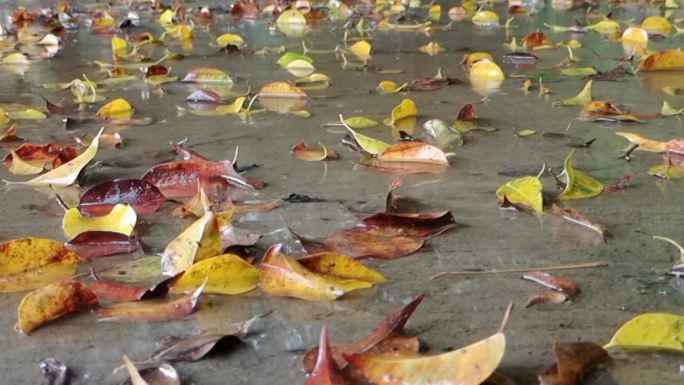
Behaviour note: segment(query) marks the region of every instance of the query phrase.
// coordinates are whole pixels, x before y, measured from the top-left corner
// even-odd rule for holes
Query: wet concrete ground
[[[462,105],[474,102],[477,115],[498,132],[477,134],[458,152],[444,175],[404,175],[400,194],[419,200],[426,208],[451,210],[463,227],[435,239],[415,255],[391,261],[369,261],[391,281],[331,303],[267,297],[257,290],[242,296],[203,296],[199,311],[185,321],[160,324],[98,324],[92,314],[84,313],[58,320],[26,337],[13,331],[15,310],[23,294],[2,295],[0,301],[5,314],[0,317],[0,384],[39,384],[38,362],[52,356],[70,365],[75,375],[74,384],[114,384],[125,378],[122,373],[112,374],[123,354],[139,359],[147,357],[164,337],[195,332],[271,312],[257,323],[245,344],[230,352],[196,362],[175,364],[187,384],[296,384],[304,381],[298,353],[316,343],[321,325],[328,325],[334,343],[362,338],[383,316],[423,292],[429,294],[407,327],[418,335],[432,353],[463,346],[494,333],[510,300],[517,304],[507,329],[509,343],[500,371],[525,384],[535,383],[536,374],[552,363],[551,346],[555,340],[607,342],[618,326],[638,313],[649,311],[681,311],[684,297],[662,274],[678,259],[674,249],[650,237],[657,234],[681,240],[684,228],[682,182],[659,180],[643,172],[660,161],[659,155],[637,154],[629,164],[617,156],[625,141],[612,133],[625,127],[578,121],[578,108],[553,108],[550,101],[575,95],[585,81],[576,78],[546,84],[554,92],[548,99],[522,95],[520,79],[510,79],[485,103],[477,103],[484,97],[471,90],[459,61],[464,51],[491,51],[500,62],[504,30],[481,31],[465,21],[434,36],[448,51],[432,58],[415,50],[432,39],[413,33],[376,33],[372,63],[380,68],[404,70],[400,76],[342,70],[335,55],[314,55],[317,69],[333,78],[333,85],[324,91],[311,91],[310,119],[264,112],[243,123],[236,117],[177,116],[176,106],[183,106],[190,89],[181,83],[163,85],[161,94],[141,83],[119,87],[107,95],[127,98],[135,107],[137,117],[154,117],[154,125],[107,129],[120,132],[127,144],[121,149],[99,151],[95,165],[86,170],[85,184],[121,177],[139,177],[152,165],[172,158],[167,143],[187,137],[191,148],[215,160],[230,159],[239,145],[241,163],[262,165],[249,175],[266,180],[270,185],[258,195],[259,200],[299,193],[326,199],[327,203],[286,204],[272,212],[239,216],[235,224],[267,235],[258,242],[261,249],[282,241],[292,250],[299,250],[284,228],[316,237],[353,225],[363,213],[381,210],[392,175],[371,171],[358,164],[358,156],[340,147],[340,130],[321,127],[341,113],[381,119],[405,96],[417,102],[421,122],[434,118],[452,121]],[[572,202],[574,208],[606,224],[612,236],[604,243],[585,230],[548,218],[500,211],[493,190],[511,178],[497,173],[522,168],[533,171],[544,163],[557,167],[570,150],[562,139],[518,138],[513,132],[526,128],[564,133],[570,123],[567,133],[587,139],[599,138],[590,148],[575,151],[575,164],[607,184],[630,172],[641,172],[628,191]],[[56,59],[34,63],[23,78],[0,71],[0,100],[42,105],[36,91],[55,101],[70,94],[43,90],[42,83],[62,82],[97,71],[88,60],[110,60],[109,38],[93,37],[85,29],[74,35]],[[565,272],[583,291],[572,302],[522,309],[535,287],[514,274],[428,279],[440,271],[560,265],[590,261],[606,261],[610,267]],[[278,54],[227,57],[214,54],[206,34],[199,32],[194,53],[181,61],[166,63],[180,76],[199,65],[226,69],[237,82],[235,90],[293,78],[275,64]],[[47,195],[21,186],[2,187],[0,240],[36,236],[62,240],[61,217],[34,209],[47,203]],[[680,382],[678,357],[639,356],[617,361],[594,375],[593,384],[672,384]],[[594,96],[624,105],[638,112],[658,112],[663,96],[659,87],[681,81],[681,75],[657,74],[594,84]],[[430,92],[380,96],[367,92],[382,79],[401,82],[434,74],[438,68],[466,83]],[[67,132],[55,116],[39,123],[19,122],[19,135],[35,143],[93,135],[100,125],[94,122]],[[139,236],[158,253],[190,221],[170,218],[171,205],[143,221]],[[299,53],[299,40],[268,34],[263,21],[230,27],[227,21],[216,26],[213,34],[236,31],[255,47],[283,45]],[[298,161],[289,150],[300,139],[325,143],[341,154],[341,160],[324,163]],[[570,25],[576,16],[545,9],[534,18],[517,17],[511,35],[520,37],[546,23]],[[658,119],[628,128],[659,140],[683,135],[679,118]],[[576,54],[592,63],[594,54],[607,58],[623,55],[620,45],[604,43],[599,36],[589,35]],[[305,37],[314,48],[332,49],[339,40],[325,25]],[[549,69],[567,55],[564,50],[541,51],[535,70]],[[387,127],[370,128],[366,134],[390,140]],[[679,46],[683,37],[673,37],[652,48]],[[618,16],[624,20],[641,15],[630,10]],[[0,167],[1,179],[19,179]],[[554,42],[568,39],[567,35],[549,34]],[[610,69],[616,62],[602,61],[598,65]],[[545,186],[554,186],[553,179],[544,178]],[[48,205],[59,213],[55,202]]]

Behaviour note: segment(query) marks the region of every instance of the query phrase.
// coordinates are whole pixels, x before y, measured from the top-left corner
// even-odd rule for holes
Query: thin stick
[[[610,265],[606,262],[588,262],[586,263],[582,263],[566,265],[561,265],[546,267],[518,268],[508,269],[503,269],[499,270],[497,269],[482,271],[458,271],[442,272],[430,277],[430,281],[444,276],[450,275],[467,276],[472,276],[494,274],[514,273],[534,271],[551,271],[566,270],[590,268],[603,267]]]

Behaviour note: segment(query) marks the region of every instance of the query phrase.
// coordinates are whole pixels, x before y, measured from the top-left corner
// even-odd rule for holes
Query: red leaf
[[[158,210],[167,200],[157,187],[147,181],[132,179],[119,179],[117,180],[107,181],[92,187],[81,196],[79,207],[82,212],[95,216],[107,215],[116,204],[127,204],[133,207],[138,215],[152,214]]]
[[[76,147],[72,145],[63,146],[61,145],[51,143],[47,144],[35,144],[25,143],[15,149],[15,153],[24,161],[42,161],[46,168],[55,168],[77,157],[78,155],[78,151]],[[8,154],[2,162],[7,166],[9,166],[13,158],[12,154]]]
[[[93,231],[82,233],[67,243],[66,246],[80,256],[87,258],[95,258],[105,256],[130,253],[138,249],[140,245],[136,237],[129,237],[123,234],[109,232]]]
[[[398,350],[405,350],[418,351],[418,342],[417,338],[408,336],[404,330],[405,325],[410,317],[422,301],[425,295],[421,294],[401,308],[391,313],[372,330],[366,338],[347,344],[330,347],[334,359],[338,366],[343,369],[347,366],[347,362],[344,358],[344,355],[349,355],[372,352],[376,353],[387,352]],[[314,347],[307,351],[303,357],[303,363],[304,369],[308,372],[312,372],[316,365],[317,359],[318,347]]]
[[[472,121],[474,120],[476,116],[475,117],[474,109],[472,104],[466,104],[459,112],[457,119],[457,121]]]
[[[535,271],[524,274],[522,278],[526,280],[529,280],[548,288],[573,296],[580,293],[579,287],[572,281],[566,278],[559,277],[555,277],[547,273],[539,271]]]
[[[303,385],[343,385],[347,383],[344,378],[332,355],[332,352],[329,345],[328,333],[326,327],[322,327],[318,350],[318,354],[315,366],[310,376]]]

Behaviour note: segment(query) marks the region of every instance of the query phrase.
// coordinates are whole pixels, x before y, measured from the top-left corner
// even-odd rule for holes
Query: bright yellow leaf
[[[496,195],[499,200],[503,200],[505,197],[510,203],[523,204],[528,206],[538,213],[543,213],[543,207],[542,184],[538,177],[532,176],[526,176],[512,180],[501,186],[496,191]]]
[[[591,102],[592,98],[591,89],[593,81],[592,80],[588,80],[583,88],[580,93],[575,96],[571,98],[560,101],[555,104],[562,106],[583,106]]]
[[[171,293],[176,293],[193,291],[202,285],[206,281],[206,286],[204,292],[209,293],[234,295],[244,293],[252,290],[256,288],[259,281],[259,270],[248,262],[236,255],[230,254],[226,254],[205,259],[192,265],[171,288]]]
[[[12,160],[8,168],[10,172],[16,175],[32,175],[41,173],[43,170],[43,161],[33,163],[31,162],[25,161],[18,156],[14,150],[9,150],[12,156]]]
[[[355,43],[349,47],[349,51],[360,60],[365,62],[370,59],[372,47],[371,44],[364,40],[362,40]]]
[[[389,126],[394,127],[397,122],[402,119],[413,117],[417,116],[417,107],[414,101],[410,99],[404,99],[400,104],[394,107],[391,113],[390,117],[383,119],[384,124]]]
[[[116,204],[107,215],[96,217],[87,217],[83,216],[78,208],[71,208],[64,214],[62,225],[65,234],[68,239],[72,239],[85,232],[94,231],[102,231],[123,234],[127,236],[131,236],[137,221],[137,216],[135,211],[131,206],[123,204]]]
[[[607,349],[612,348],[628,350],[653,351],[662,351],[674,353],[684,353],[684,346],[681,341],[684,341],[684,316],[667,313],[646,313],[634,317],[619,328],[610,341],[604,348]]]
[[[216,39],[216,43],[221,46],[225,46],[229,44],[237,46],[239,48],[244,47],[245,43],[244,39],[239,35],[232,33],[227,33],[220,36]]]
[[[100,108],[97,112],[97,116],[101,118],[129,118],[133,112],[133,108],[128,101],[122,98],[118,98],[106,104]]]

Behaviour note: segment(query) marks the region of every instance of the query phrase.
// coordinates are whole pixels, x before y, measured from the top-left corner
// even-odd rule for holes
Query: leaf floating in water
[[[607,352],[597,344],[590,342],[580,342],[570,343],[556,342],[553,347],[556,363],[547,369],[544,373],[539,375],[540,385],[577,385],[581,384],[586,374],[591,370],[601,361],[609,357]]]
[[[619,328],[613,336],[611,340],[604,348],[607,349],[616,349],[646,351],[660,351],[672,353],[682,353],[684,348],[681,342],[684,340],[684,316],[667,313],[643,313],[631,319]]]
[[[538,177],[526,176],[524,177],[515,179],[508,182],[497,189],[496,194],[497,198],[501,201],[507,200],[508,202],[528,206],[538,213],[543,213],[543,207],[542,184]]]

